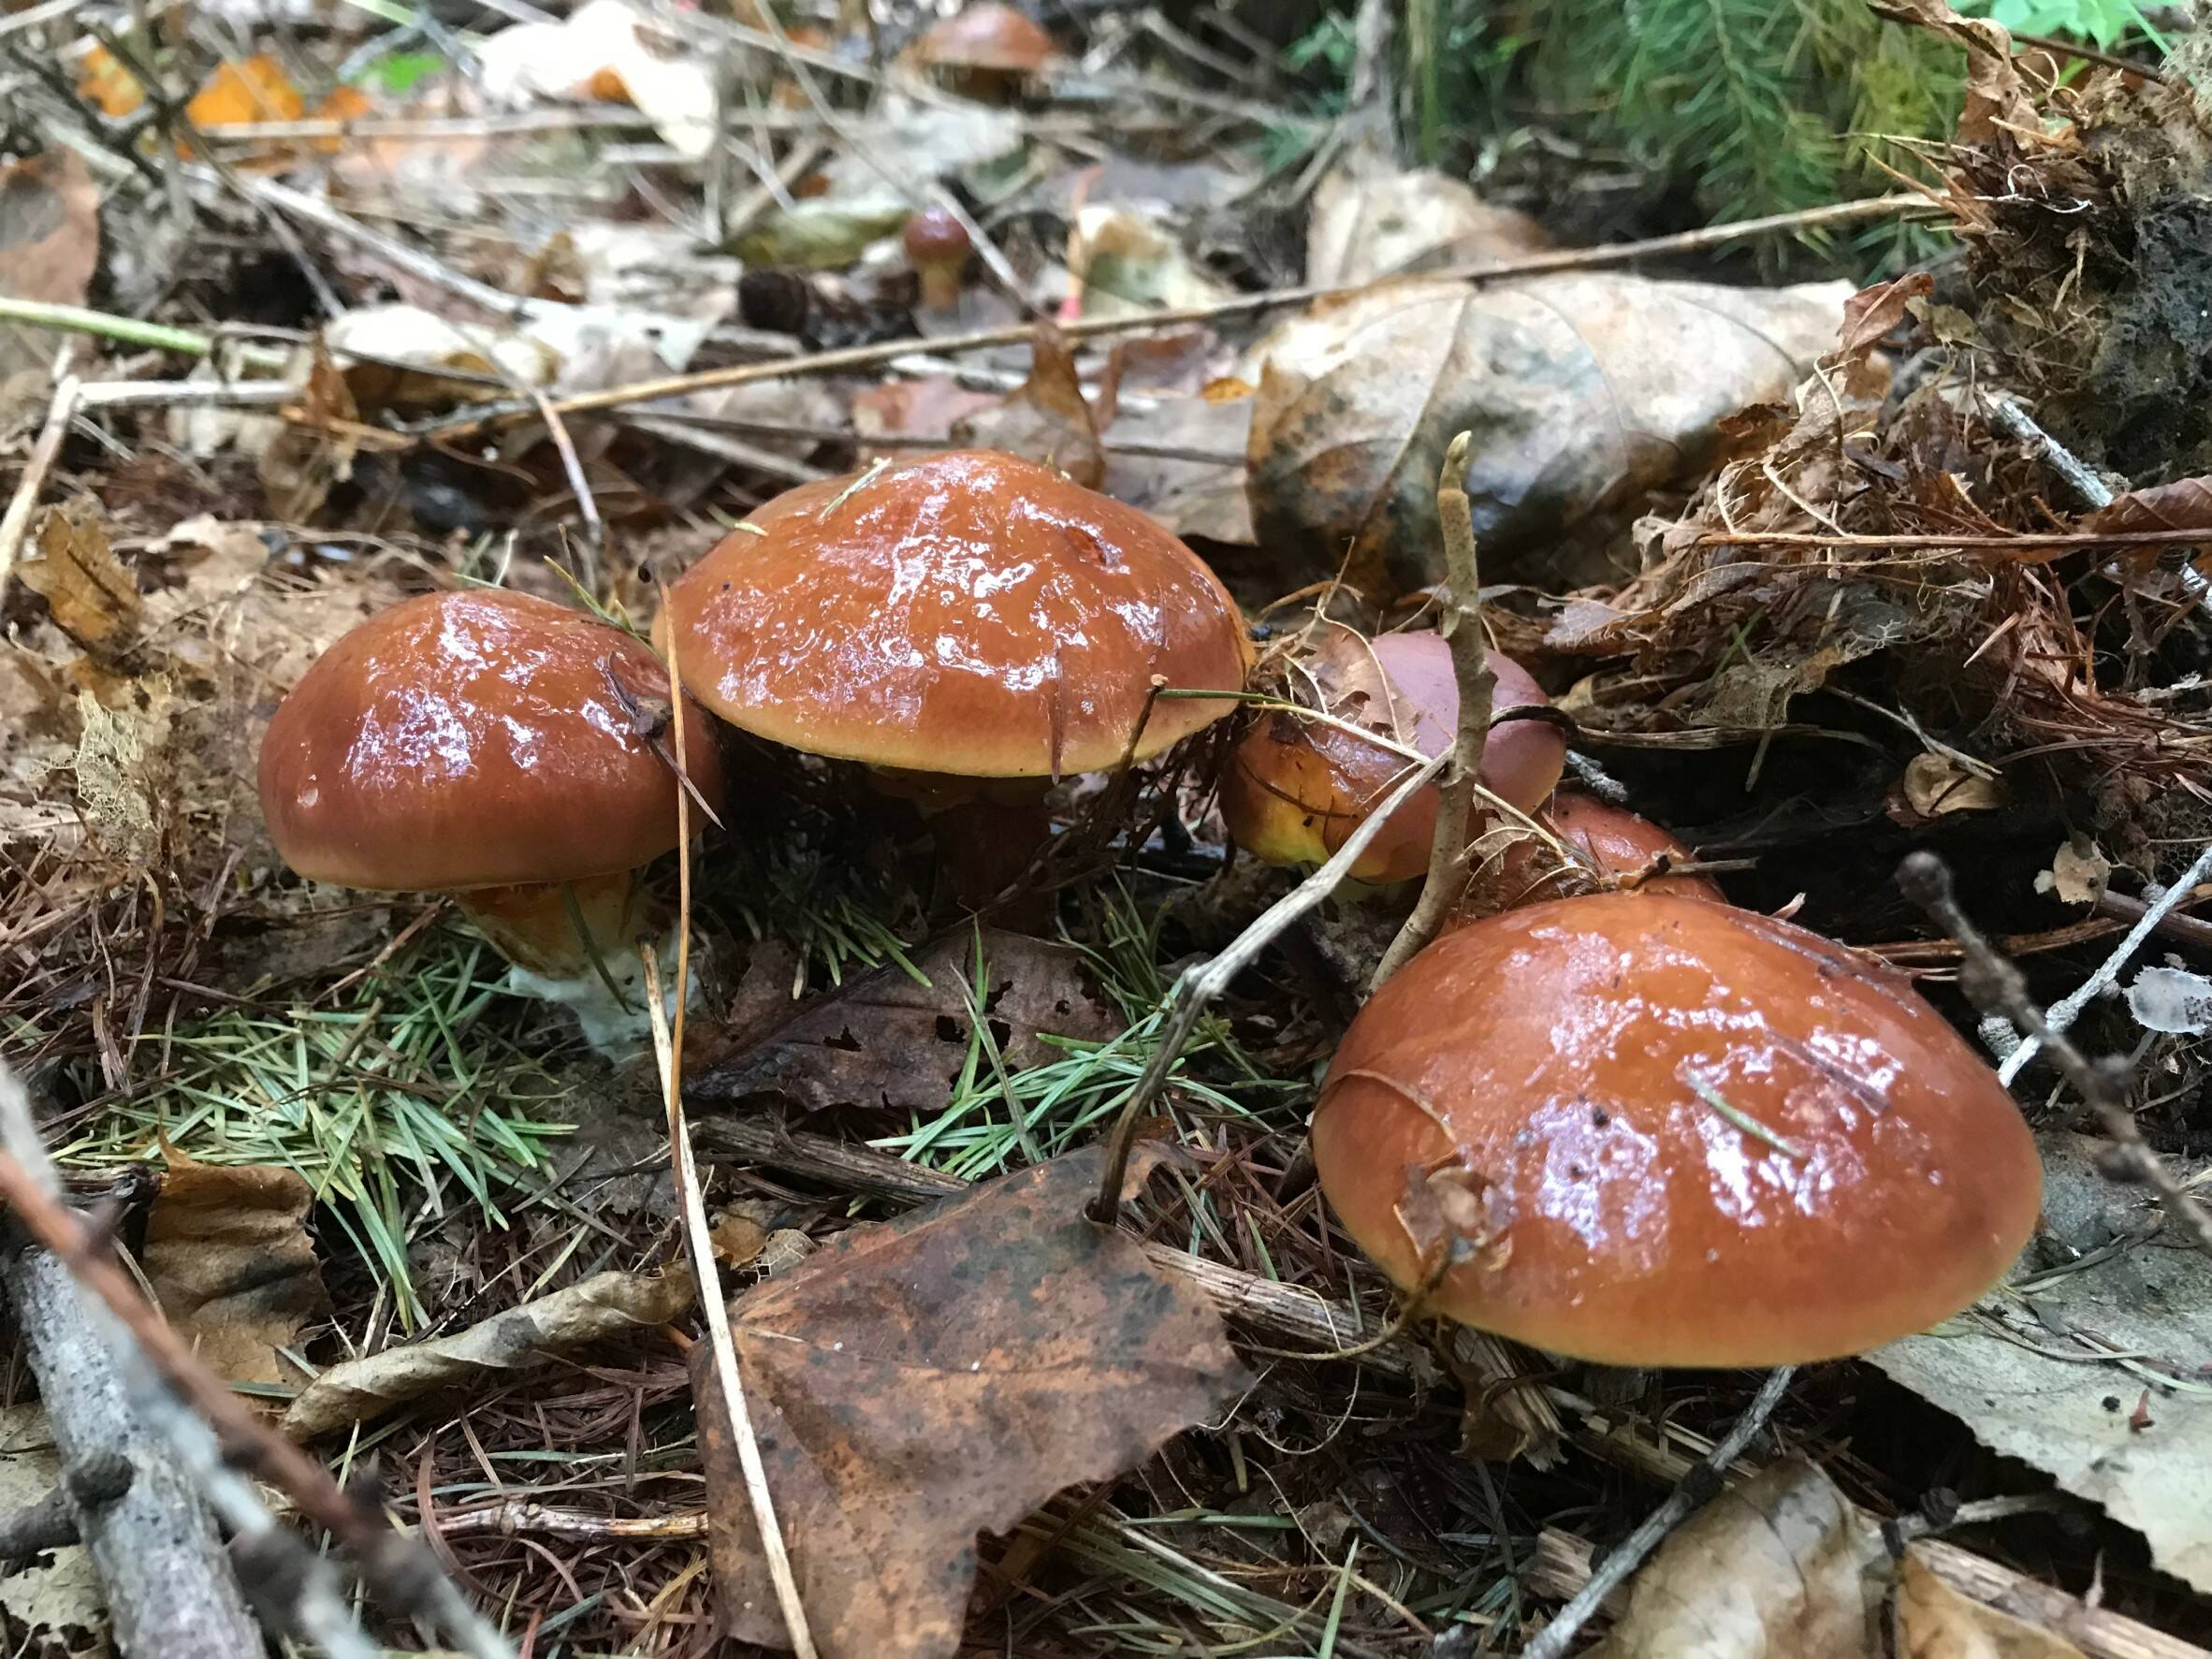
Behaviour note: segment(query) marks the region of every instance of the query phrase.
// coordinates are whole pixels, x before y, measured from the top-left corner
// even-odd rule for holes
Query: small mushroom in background
[[[1632,811],[1581,792],[1560,790],[1535,818],[1551,840],[1509,824],[1495,831],[1506,843],[1477,871],[1456,913],[1456,925],[1515,906],[1598,891],[1662,894],[1716,903],[1727,902],[1724,891],[1710,876],[1680,868],[1695,863],[1695,854],[1664,828]]]
[[[510,989],[572,1005],[595,1047],[633,1041],[644,1031],[636,944],[654,925],[637,879],[642,866],[677,845],[677,793],[664,665],[630,633],[546,600],[500,589],[420,595],[367,620],[335,642],[300,678],[275,713],[259,752],[259,793],[271,841],[291,868],[309,879],[368,891],[447,893],[512,966]],[[701,799],[719,810],[721,775],[710,723],[703,711],[687,710],[684,767]]]
[[[1448,643],[1434,632],[1386,633],[1371,640],[1347,628],[1332,626],[1320,646],[1291,663],[1295,691],[1317,696],[1327,721],[1277,708],[1252,713],[1231,753],[1220,788],[1220,807],[1231,837],[1244,850],[1272,865],[1317,865],[1335,852],[1401,780],[1408,765],[1441,752],[1453,740],[1460,703]],[[1481,776],[1484,787],[1523,811],[1535,810],[1550,794],[1564,766],[1564,739],[1556,728],[1539,720],[1517,720],[1493,725],[1485,744]],[[1426,872],[1433,836],[1438,796],[1432,785],[1401,808],[1350,871],[1354,880],[1377,885],[1407,880]],[[1549,706],[1543,691],[1519,664],[1494,651],[1488,658],[1495,678],[1493,709]]]
[[[1013,6],[985,0],[935,24],[914,44],[912,58],[950,86],[978,99],[1008,102],[1019,96],[1057,54],[1052,37],[1035,22]]]
[[[941,314],[958,310],[963,272],[973,245],[968,231],[952,213],[940,208],[927,208],[914,213],[907,222],[902,240],[908,260],[920,278],[923,309]]]
[[[953,451],[800,487],[770,502],[668,588],[656,632],[694,696],[733,726],[799,751],[864,764],[879,789],[914,800],[930,822],[941,866],[961,901],[979,905],[997,896],[1050,837],[1047,793],[1057,779],[1157,755],[1230,712],[1229,698],[1152,698],[1155,677],[1178,690],[1238,691],[1250,664],[1244,624],[1232,599],[1202,560],[1149,517],[1037,463],[992,451]]]
[[[1807,930],[1724,905],[1666,895],[1613,893],[1514,909],[1448,935],[1408,962],[1355,1017],[1323,1082],[1311,1133],[1322,1189],[1354,1241],[1392,1280],[1435,1313],[1558,1354],[1624,1366],[1768,1366],[1848,1356],[1928,1328],[1961,1310],[2000,1280],[2033,1231],[2041,1201],[2038,1153],[2016,1106],[1990,1070],[1901,975]]]

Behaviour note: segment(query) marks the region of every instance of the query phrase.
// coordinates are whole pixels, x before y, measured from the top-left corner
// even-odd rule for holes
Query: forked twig
[[[1438,786],[1438,808],[1428,871],[1418,901],[1378,964],[1370,990],[1377,989],[1435,936],[1463,885],[1470,821],[1492,718],[1495,677],[1491,668],[1479,612],[1478,550],[1464,481],[1472,433],[1463,431],[1450,442],[1438,481],[1437,502],[1445,550],[1447,578],[1440,605],[1439,632],[1448,644],[1459,696],[1457,727]]]
[[[1234,941],[1201,968],[1185,973],[1173,990],[1174,1011],[1164,1025],[1158,1046],[1111,1130],[1099,1190],[1088,1212],[1093,1220],[1110,1226],[1117,1213],[1136,1126],[1162,1087],[1205,1009],[1281,932],[1332,894],[1392,816],[1438,773],[1448,758],[1448,749],[1411,770],[1377,809],[1347,837],[1342,848],[1290,892],[1256,918]]]
[[[2114,1178],[2147,1186],[2198,1248],[2212,1257],[2212,1215],[2179,1181],[2143,1139],[2124,1097],[2132,1067],[2117,1057],[2091,1060],[2037,1007],[2016,965],[1993,946],[1959,906],[1949,868],[1938,855],[1924,851],[1912,853],[1898,869],[1899,887],[1957,941],[1964,954],[1958,983],[1977,1011],[2003,1016],[2041,1044],[2094,1113],[2114,1146],[2104,1169]],[[2184,892],[2194,883],[2176,884]]]

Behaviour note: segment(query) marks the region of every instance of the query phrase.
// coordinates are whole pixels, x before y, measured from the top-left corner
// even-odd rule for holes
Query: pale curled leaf
[[[281,1425],[287,1433],[304,1439],[339,1430],[442,1389],[463,1386],[490,1387],[514,1375],[542,1367],[562,1353],[634,1329],[662,1325],[687,1312],[696,1296],[690,1272],[671,1268],[653,1274],[606,1271],[446,1337],[387,1350],[327,1368],[293,1401]]]
[[[1712,1500],[1668,1538],[1631,1583],[1628,1612],[1588,1659],[1885,1659],[1880,1626],[1881,1583],[1870,1571],[1883,1557],[1878,1532],[1815,1465],[1794,1457],[1774,1464]]]
[[[1063,1487],[1126,1472],[1172,1434],[1213,1415],[1244,1382],[1218,1317],[1200,1292],[1154,1270],[1134,1240],[1089,1222],[1081,1212],[1100,1178],[1100,1151],[1093,1148],[987,1183],[886,1225],[856,1228],[731,1304],[746,1396],[810,1625],[825,1659],[941,1659],[957,1649],[975,1573],[978,1532],[1004,1532]],[[720,1396],[695,1359],[693,1375],[712,1517],[710,1545],[724,1630],[737,1639],[777,1645],[783,1636]]]
[[[296,1381],[299,1375],[277,1350],[297,1347],[305,1330],[327,1317],[330,1308],[305,1221],[315,1197],[306,1180],[283,1166],[206,1166],[172,1152],[165,1178],[148,1215],[141,1259],[147,1280],[164,1315],[192,1344],[199,1356],[227,1381],[272,1384]]]
[[[2212,980],[2201,974],[2171,967],[2155,966],[2143,968],[2126,992],[2132,1014],[2145,1029],[2168,1034],[2203,1035],[2212,1031]]]
[[[1898,1659],[2081,1659],[2080,1650],[2057,1635],[2007,1613],[1979,1604],[1947,1584],[1915,1553],[1909,1550],[1899,1565],[1899,1582],[1893,1603]]]

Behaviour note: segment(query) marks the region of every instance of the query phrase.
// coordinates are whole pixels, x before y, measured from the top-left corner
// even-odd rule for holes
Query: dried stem
[[[81,383],[73,375],[64,377],[54,388],[47,415],[4,517],[0,515],[0,594],[5,594],[29,522],[77,410]]]
[[[2092,1110],[2115,1147],[2104,1167],[2114,1178],[2150,1187],[2169,1215],[2201,1251],[2212,1257],[2212,1215],[2193,1197],[2144,1141],[2125,1099],[2130,1066],[2119,1059],[2090,1059],[2033,1003],[2019,968],[1992,945],[1958,905],[1949,867],[1934,853],[1919,851],[1905,859],[1898,873],[1899,887],[1957,941],[1964,954],[1959,985],[1979,1011],[2005,1017],[2043,1047]],[[2186,893],[2196,876],[2176,886]],[[2212,866],[2211,851],[2198,863]]]
[[[1438,786],[1438,810],[1428,871],[1419,900],[1379,963],[1370,990],[1377,989],[1433,938],[1463,887],[1470,822],[1492,717],[1495,677],[1488,662],[1487,645],[1480,618],[1478,552],[1464,480],[1472,433],[1462,431],[1449,444],[1437,486],[1437,502],[1445,550],[1447,578],[1441,602],[1439,630],[1448,645],[1459,693],[1457,728]]]
[[[722,1399],[731,1422],[764,1553],[792,1648],[798,1659],[819,1659],[745,1400],[737,1356],[718,1267],[681,1091],[681,1040],[688,992],[691,882],[688,778],[682,778],[677,798],[679,894],[673,1031],[662,993],[653,944],[641,946],[648,1007],[668,1124],[672,1170]],[[667,665],[672,715],[672,746],[680,777],[685,751],[685,697],[677,669],[672,634]]]
[[[1741,1418],[1651,1516],[1608,1554],[1589,1581],[1560,1611],[1550,1623],[1523,1648],[1522,1659],[1564,1659],[1576,1636],[1611,1593],[1631,1575],[1663,1540],[1720,1487],[1721,1473],[1739,1456],[1779,1404],[1796,1368],[1784,1365],[1769,1374]]]
[[[1159,1092],[1204,1010],[1282,931],[1333,893],[1390,818],[1440,770],[1449,757],[1448,750],[1414,768],[1333,856],[1250,924],[1243,933],[1209,963],[1182,976],[1175,988],[1173,1011],[1167,1020],[1158,1046],[1112,1129],[1099,1191],[1088,1212],[1094,1221],[1110,1225],[1117,1214],[1135,1128]]]

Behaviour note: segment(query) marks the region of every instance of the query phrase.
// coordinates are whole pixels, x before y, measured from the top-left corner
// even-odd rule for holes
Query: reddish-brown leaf
[[[957,1650],[975,1574],[978,1532],[1004,1532],[1062,1488],[1127,1472],[1174,1433],[1214,1414],[1245,1377],[1204,1297],[1152,1269],[1135,1241],[1082,1215],[1100,1175],[1100,1153],[1094,1147],[984,1185],[896,1221],[842,1233],[799,1267],[738,1298],[730,1307],[749,1410],[810,1627],[824,1659],[940,1659]],[[710,1509],[710,1547],[724,1628],[735,1639],[780,1646],[786,1638],[706,1344],[698,1346],[692,1369]]]
[[[16,298],[65,305],[82,305],[97,266],[100,247],[99,195],[84,159],[71,149],[62,148],[0,166],[0,292]]]
[[[1021,1069],[1053,1057],[1041,1034],[1102,1041],[1118,1028],[1086,985],[1079,955],[1068,949],[1019,935],[988,930],[981,937],[983,968],[978,987],[972,935],[950,933],[914,959],[930,982],[924,986],[897,968],[884,968],[796,1008],[783,1022],[696,1073],[686,1091],[702,1101],[776,1096],[810,1111],[847,1105],[933,1112],[943,1110],[970,1043],[970,998],[982,1009],[1007,1067]]]
[[[2212,540],[2212,478],[2191,477],[2133,490],[2117,496],[2109,505],[2088,516],[2080,525],[2084,531],[2101,532],[2201,530]]]
[[[1113,397],[1110,386],[1100,391],[1101,417],[1085,400],[1071,356],[1062,335],[1049,324],[1040,323],[1035,330],[1032,375],[997,408],[974,414],[957,422],[953,429],[961,445],[997,448],[1054,466],[1085,488],[1097,488],[1105,475],[1105,456],[1099,435],[1101,419],[1112,419]]]

